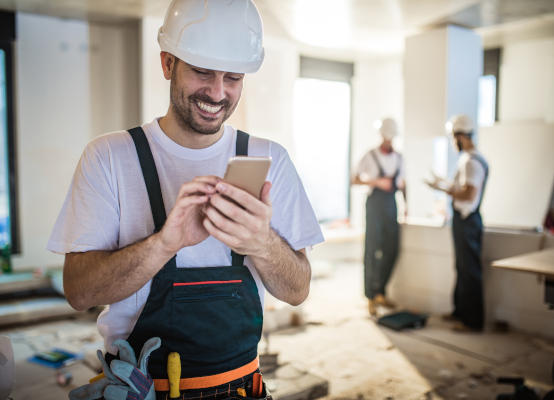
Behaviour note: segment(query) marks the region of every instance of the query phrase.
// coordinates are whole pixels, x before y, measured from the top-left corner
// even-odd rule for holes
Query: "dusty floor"
[[[425,328],[411,331],[395,332],[377,325],[367,314],[366,303],[361,294],[361,266],[353,262],[335,266],[324,274],[316,274],[309,299],[302,307],[306,324],[299,328],[292,328],[272,333],[269,337],[269,352],[278,352],[280,364],[289,363],[329,381],[329,399],[474,399],[496,399],[496,394],[512,392],[511,387],[496,384],[497,376],[525,376],[528,384],[543,393],[554,388],[551,381],[554,356],[554,345],[552,341],[515,332],[505,333],[460,334],[451,332],[449,326],[435,317],[430,318]],[[91,318],[84,317],[73,320],[52,322],[1,331],[12,338],[16,359],[16,386],[11,396],[16,400],[37,399],[45,400],[66,398],[69,389],[84,383],[95,374],[82,362],[65,368],[73,377],[73,382],[68,388],[61,388],[55,382],[55,371],[26,361],[34,352],[56,346],[75,351],[84,351],[91,356],[102,343]]]

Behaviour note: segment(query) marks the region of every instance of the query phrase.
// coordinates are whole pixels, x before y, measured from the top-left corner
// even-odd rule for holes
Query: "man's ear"
[[[166,80],[170,80],[172,76],[173,68],[175,68],[176,64],[176,57],[171,54],[167,52],[162,51],[161,53],[160,51],[160,56],[163,73]]]

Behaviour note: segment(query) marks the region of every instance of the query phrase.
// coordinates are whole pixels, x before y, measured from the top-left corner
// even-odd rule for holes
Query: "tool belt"
[[[256,372],[259,368],[259,358],[257,357],[253,361],[241,367],[222,373],[202,377],[186,378],[180,378],[179,390],[200,389],[223,385]],[[154,379],[155,391],[169,391],[169,379]]]

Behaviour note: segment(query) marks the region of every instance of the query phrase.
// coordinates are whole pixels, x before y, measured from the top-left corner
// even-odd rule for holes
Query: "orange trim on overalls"
[[[177,282],[173,283],[173,287],[180,286],[189,286],[198,285],[219,284],[225,284],[238,283],[242,283],[242,280],[230,280],[226,281],[210,281],[190,282]]]
[[[188,378],[184,378],[180,379],[179,390],[195,389],[202,389],[222,385],[241,378],[254,372],[259,368],[259,357],[256,357],[253,361],[243,366],[227,372],[202,377]],[[154,379],[155,391],[169,391],[169,383],[168,379]]]

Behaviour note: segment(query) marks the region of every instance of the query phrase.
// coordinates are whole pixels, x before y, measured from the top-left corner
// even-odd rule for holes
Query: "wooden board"
[[[3,326],[33,321],[55,317],[74,315],[79,312],[69,306],[67,302],[64,298],[56,297],[47,297],[43,298],[34,298],[4,302],[0,303],[0,326]]]
[[[525,272],[530,272],[546,276],[551,279],[554,279],[554,248],[534,252],[521,255],[493,261],[491,265],[496,268],[500,268]]]
[[[22,273],[0,274],[0,294],[12,293],[22,291],[46,288],[51,287],[50,278],[47,276],[35,276],[32,272]]]

